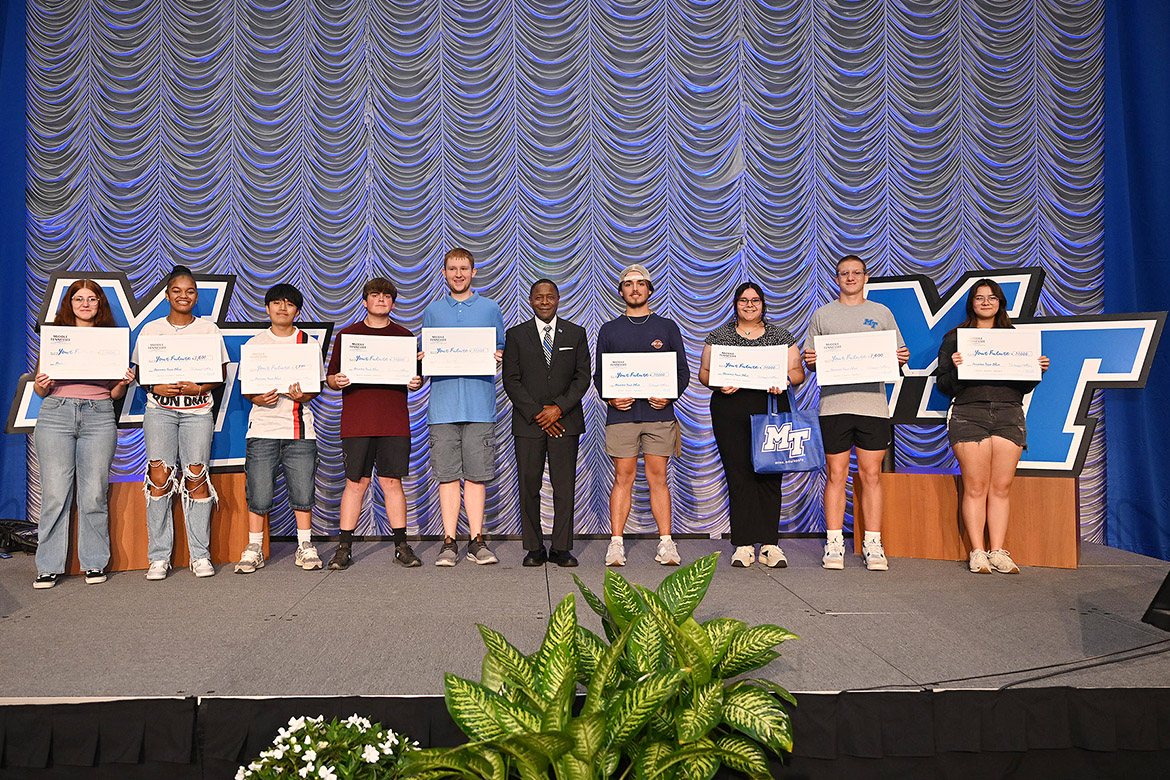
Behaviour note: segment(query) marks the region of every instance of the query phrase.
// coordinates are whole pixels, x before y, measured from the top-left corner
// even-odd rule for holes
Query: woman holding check
[[[731,541],[735,549],[731,565],[746,568],[756,561],[755,545],[760,544],[759,561],[767,567],[787,567],[787,561],[778,543],[778,522],[781,506],[781,474],[756,474],[751,459],[751,415],[767,414],[769,392],[778,395],[779,411],[790,411],[790,402],[785,388],[775,385],[767,391],[724,386],[716,387],[710,385],[712,346],[752,347],[788,346],[788,382],[794,386],[804,382],[805,374],[794,336],[784,328],[765,321],[766,304],[762,290],[755,282],[745,282],[735,290],[735,318],[708,335],[701,359],[700,381],[711,388],[710,411],[713,431],[727,481],[730,510]]]
[[[149,566],[147,580],[162,580],[167,576],[173,548],[172,496],[181,493],[190,555],[190,570],[198,577],[209,577],[215,574],[209,551],[212,504],[218,500],[207,469],[214,426],[211,391],[222,383],[223,373],[219,382],[200,382],[185,380],[150,385],[142,424],[148,465],[146,476],[148,549]],[[166,317],[143,324],[131,360],[142,370],[140,347],[144,338],[209,335],[217,337],[222,365],[230,361],[220,331],[211,320],[197,317],[193,313],[199,295],[192,272],[184,266],[175,266],[166,279],[165,294],[171,309]],[[183,466],[181,477],[176,471],[176,460]]]
[[[964,361],[958,349],[958,329],[952,329],[944,338],[938,356],[938,389],[953,400],[947,415],[948,437],[959,463],[963,483],[961,514],[971,547],[968,567],[972,573],[1019,573],[1018,567],[1003,548],[1009,517],[1009,491],[1022,450],[1026,447],[1026,430],[1022,398],[1034,389],[1040,381],[963,381],[958,378],[958,368]],[[1003,291],[995,281],[982,278],[971,287],[966,304],[967,319],[959,328],[1014,328],[1006,311]],[[1048,369],[1049,359],[1041,355],[1038,360],[1042,372]]]
[[[37,369],[33,390],[43,398],[33,436],[40,476],[41,493],[36,560],[38,575],[34,581],[34,589],[52,588],[65,570],[69,531],[69,513],[76,478],[78,526],[78,558],[88,584],[105,582],[105,571],[110,555],[107,493],[110,469],[118,441],[112,400],[122,398],[135,375],[129,366],[121,380],[56,380]],[[96,282],[84,279],[72,282],[61,302],[52,325],[72,327],[116,327],[106,296]]]

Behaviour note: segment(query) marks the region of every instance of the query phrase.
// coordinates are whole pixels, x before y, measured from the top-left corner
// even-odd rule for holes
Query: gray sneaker
[[[456,543],[452,540],[443,544],[435,562],[435,566],[450,567],[454,567],[458,561],[458,551]]]
[[[317,570],[322,568],[322,562],[318,552],[314,545],[310,542],[306,541],[301,543],[296,550],[294,562],[299,567],[306,571]]]
[[[972,550],[969,556],[969,570],[973,573],[991,573],[991,567],[989,563],[987,552],[982,550]]]
[[[145,576],[147,580],[155,581],[164,580],[167,576],[168,571],[171,567],[168,561],[163,560],[151,561],[148,571]]]
[[[239,561],[234,568],[234,573],[253,573],[257,568],[262,568],[265,564],[261,545],[256,543],[250,543],[245,548]]]
[[[780,547],[776,545],[761,545],[758,561],[762,564],[770,568],[787,568],[787,563],[786,556]]]
[[[216,572],[211,562],[208,558],[199,558],[192,561],[189,568],[194,575],[198,578],[204,578],[214,576]]]
[[[481,536],[471,540],[468,546],[467,558],[477,564],[485,565],[498,563],[498,559],[490,550]]]

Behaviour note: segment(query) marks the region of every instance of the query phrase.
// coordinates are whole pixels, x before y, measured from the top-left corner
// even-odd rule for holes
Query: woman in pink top
[[[104,571],[110,556],[107,494],[109,471],[118,441],[112,399],[122,398],[134,375],[129,366],[122,380],[56,380],[38,370],[34,380],[34,391],[43,398],[34,435],[41,485],[41,504],[38,524],[37,571],[34,588],[52,588],[65,569],[69,532],[69,512],[76,480],[78,527],[78,556],[88,584],[102,583],[106,578]],[[67,290],[52,324],[75,327],[115,327],[115,323],[106,297],[96,282],[84,279],[75,281]]]

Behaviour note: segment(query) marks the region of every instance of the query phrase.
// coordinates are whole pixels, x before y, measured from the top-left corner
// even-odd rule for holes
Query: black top
[[[1002,402],[1022,404],[1023,396],[1034,389],[1040,381],[986,381],[976,382],[959,380],[952,356],[957,350],[957,328],[948,332],[944,337],[938,355],[937,383],[939,391],[945,395],[954,399],[955,404],[963,404],[981,402]]]

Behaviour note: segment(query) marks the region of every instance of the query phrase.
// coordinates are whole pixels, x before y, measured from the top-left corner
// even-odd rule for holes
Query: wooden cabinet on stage
[[[141,481],[111,483],[109,493],[111,556],[107,572],[145,569],[150,565],[147,556],[146,505]],[[210,550],[213,563],[220,564],[237,562],[247,543],[248,523],[245,493],[245,475],[241,473],[212,473],[212,482],[218,494],[218,505],[213,512]],[[190,562],[181,500],[176,494],[174,501],[174,546],[171,564],[176,568],[185,567]],[[66,574],[81,574],[76,551],[76,511],[71,518],[71,544]],[[268,537],[266,532],[263,552],[268,556]]]
[[[970,550],[963,530],[959,511],[962,482],[958,474],[918,471],[882,473],[883,505],[881,529],[884,548],[887,556],[966,561]],[[1005,547],[1019,565],[1064,568],[1077,568],[1080,548],[1076,478],[1018,476],[1013,480],[1010,498],[1010,516]],[[864,489],[854,472],[854,551],[860,554],[865,521],[861,506]]]

